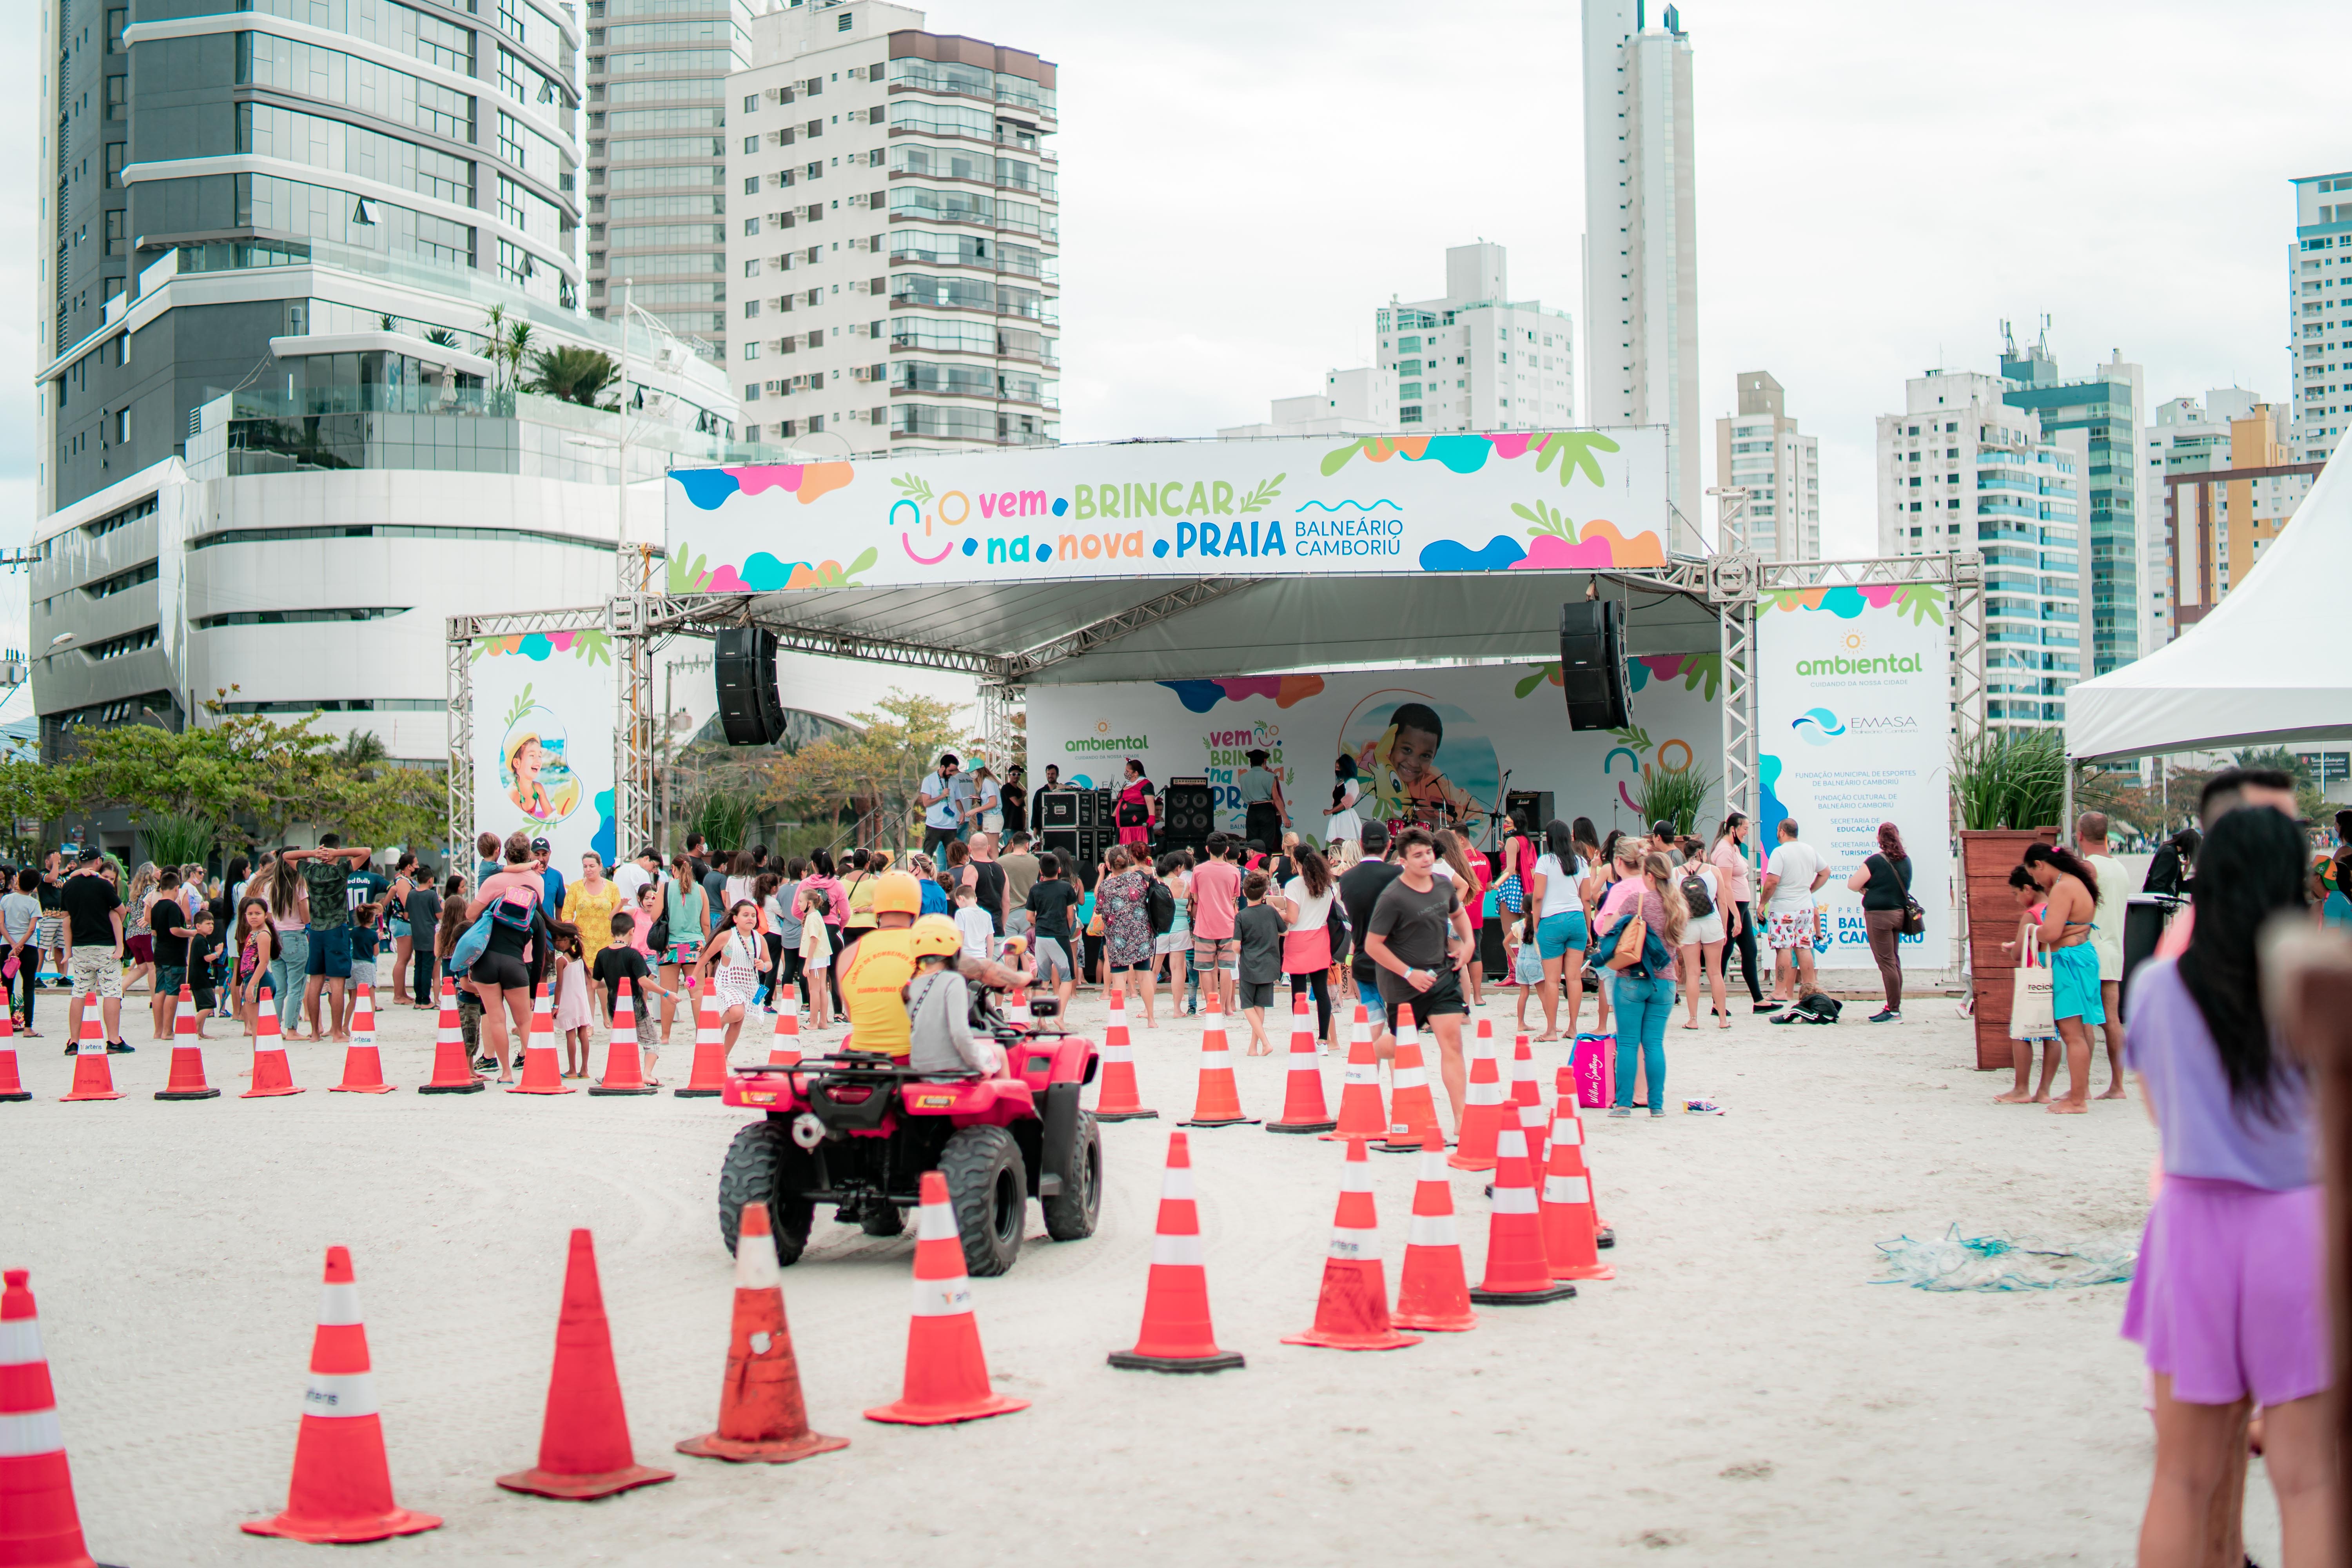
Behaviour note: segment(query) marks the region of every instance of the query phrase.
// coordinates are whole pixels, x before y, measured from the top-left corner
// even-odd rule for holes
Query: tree
[[[850,715],[861,730],[816,741],[774,761],[768,768],[762,799],[775,805],[814,803],[835,816],[850,809],[873,818],[878,831],[903,847],[922,779],[930,773],[940,752],[953,748],[958,732],[953,704],[895,689],[870,711]]]
[[[588,406],[599,406],[598,396],[619,378],[619,366],[604,353],[583,347],[560,346],[533,353],[532,375],[524,389]]]

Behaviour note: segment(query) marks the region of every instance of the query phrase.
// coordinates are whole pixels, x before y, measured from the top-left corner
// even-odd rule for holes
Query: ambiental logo
[[[1808,710],[1792,721],[1792,728],[1807,743],[1816,746],[1826,746],[1846,732],[1845,727],[1831,710],[1818,707]]]

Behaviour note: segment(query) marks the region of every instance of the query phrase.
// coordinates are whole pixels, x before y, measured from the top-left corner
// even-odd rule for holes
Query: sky
[[[1874,416],[1901,410],[1905,378],[1936,366],[1996,371],[2002,319],[2030,340],[2045,312],[2063,374],[2083,375],[2116,350],[2145,367],[2151,403],[2233,384],[2285,399],[2291,177],[2352,167],[2352,131],[2326,64],[2352,57],[2352,5],[2297,0],[2261,6],[2112,0],[1855,3],[1693,0],[1680,13],[1694,43],[1703,451],[1713,484],[1713,419],[1732,410],[1737,374],[1768,369],[1786,386],[1790,411],[1822,444],[1824,551],[1835,556],[1874,552]],[[1486,238],[1509,247],[1511,293],[1581,315],[1580,41],[1575,4],[1474,0],[1442,8],[1382,0],[1196,0],[1183,6],[1072,0],[952,0],[928,8],[928,26],[1036,51],[1060,66],[1064,439],[1202,436],[1266,416],[1269,399],[1314,391],[1326,370],[1370,363],[1377,306],[1443,292],[1444,247]],[[0,546],[27,539],[35,505],[33,315],[19,308],[0,325]],[[0,297],[39,301],[34,254],[39,127],[23,112],[0,119],[0,160],[36,174],[0,212]],[[0,55],[9,100],[37,104],[40,49]],[[25,597],[0,593],[0,643],[23,646]]]

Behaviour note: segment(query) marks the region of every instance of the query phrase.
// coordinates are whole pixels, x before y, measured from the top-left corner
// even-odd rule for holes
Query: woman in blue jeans
[[[1617,1016],[1616,1096],[1611,1117],[1631,1117],[1636,1048],[1646,1081],[1648,1108],[1653,1118],[1664,1116],[1664,1034],[1676,997],[1676,956],[1687,910],[1674,882],[1670,863],[1663,853],[1643,851],[1629,838],[1614,850],[1620,878],[1601,908],[1597,923],[1604,942],[1622,919],[1637,913],[1665,950],[1665,962],[1647,977],[1615,972],[1612,987]]]
[[[306,986],[309,956],[308,895],[297,864],[279,858],[272,860],[265,888],[258,890],[268,903],[275,937],[266,984],[273,994],[274,1009],[279,1017],[282,1039],[300,1040],[300,1006]]]

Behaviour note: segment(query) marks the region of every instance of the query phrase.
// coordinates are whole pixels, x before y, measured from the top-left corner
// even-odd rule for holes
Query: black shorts
[[[469,977],[478,984],[489,985],[501,990],[529,990],[532,984],[529,969],[520,955],[486,951],[476,962],[468,972]]]
[[[1424,1022],[1442,1015],[1466,1015],[1468,1010],[1461,988],[1459,973],[1449,968],[1437,971],[1433,984],[1426,992],[1416,992],[1402,977],[1382,968],[1381,974],[1380,991],[1391,1020],[1400,1006],[1411,1006],[1416,1022]]]

